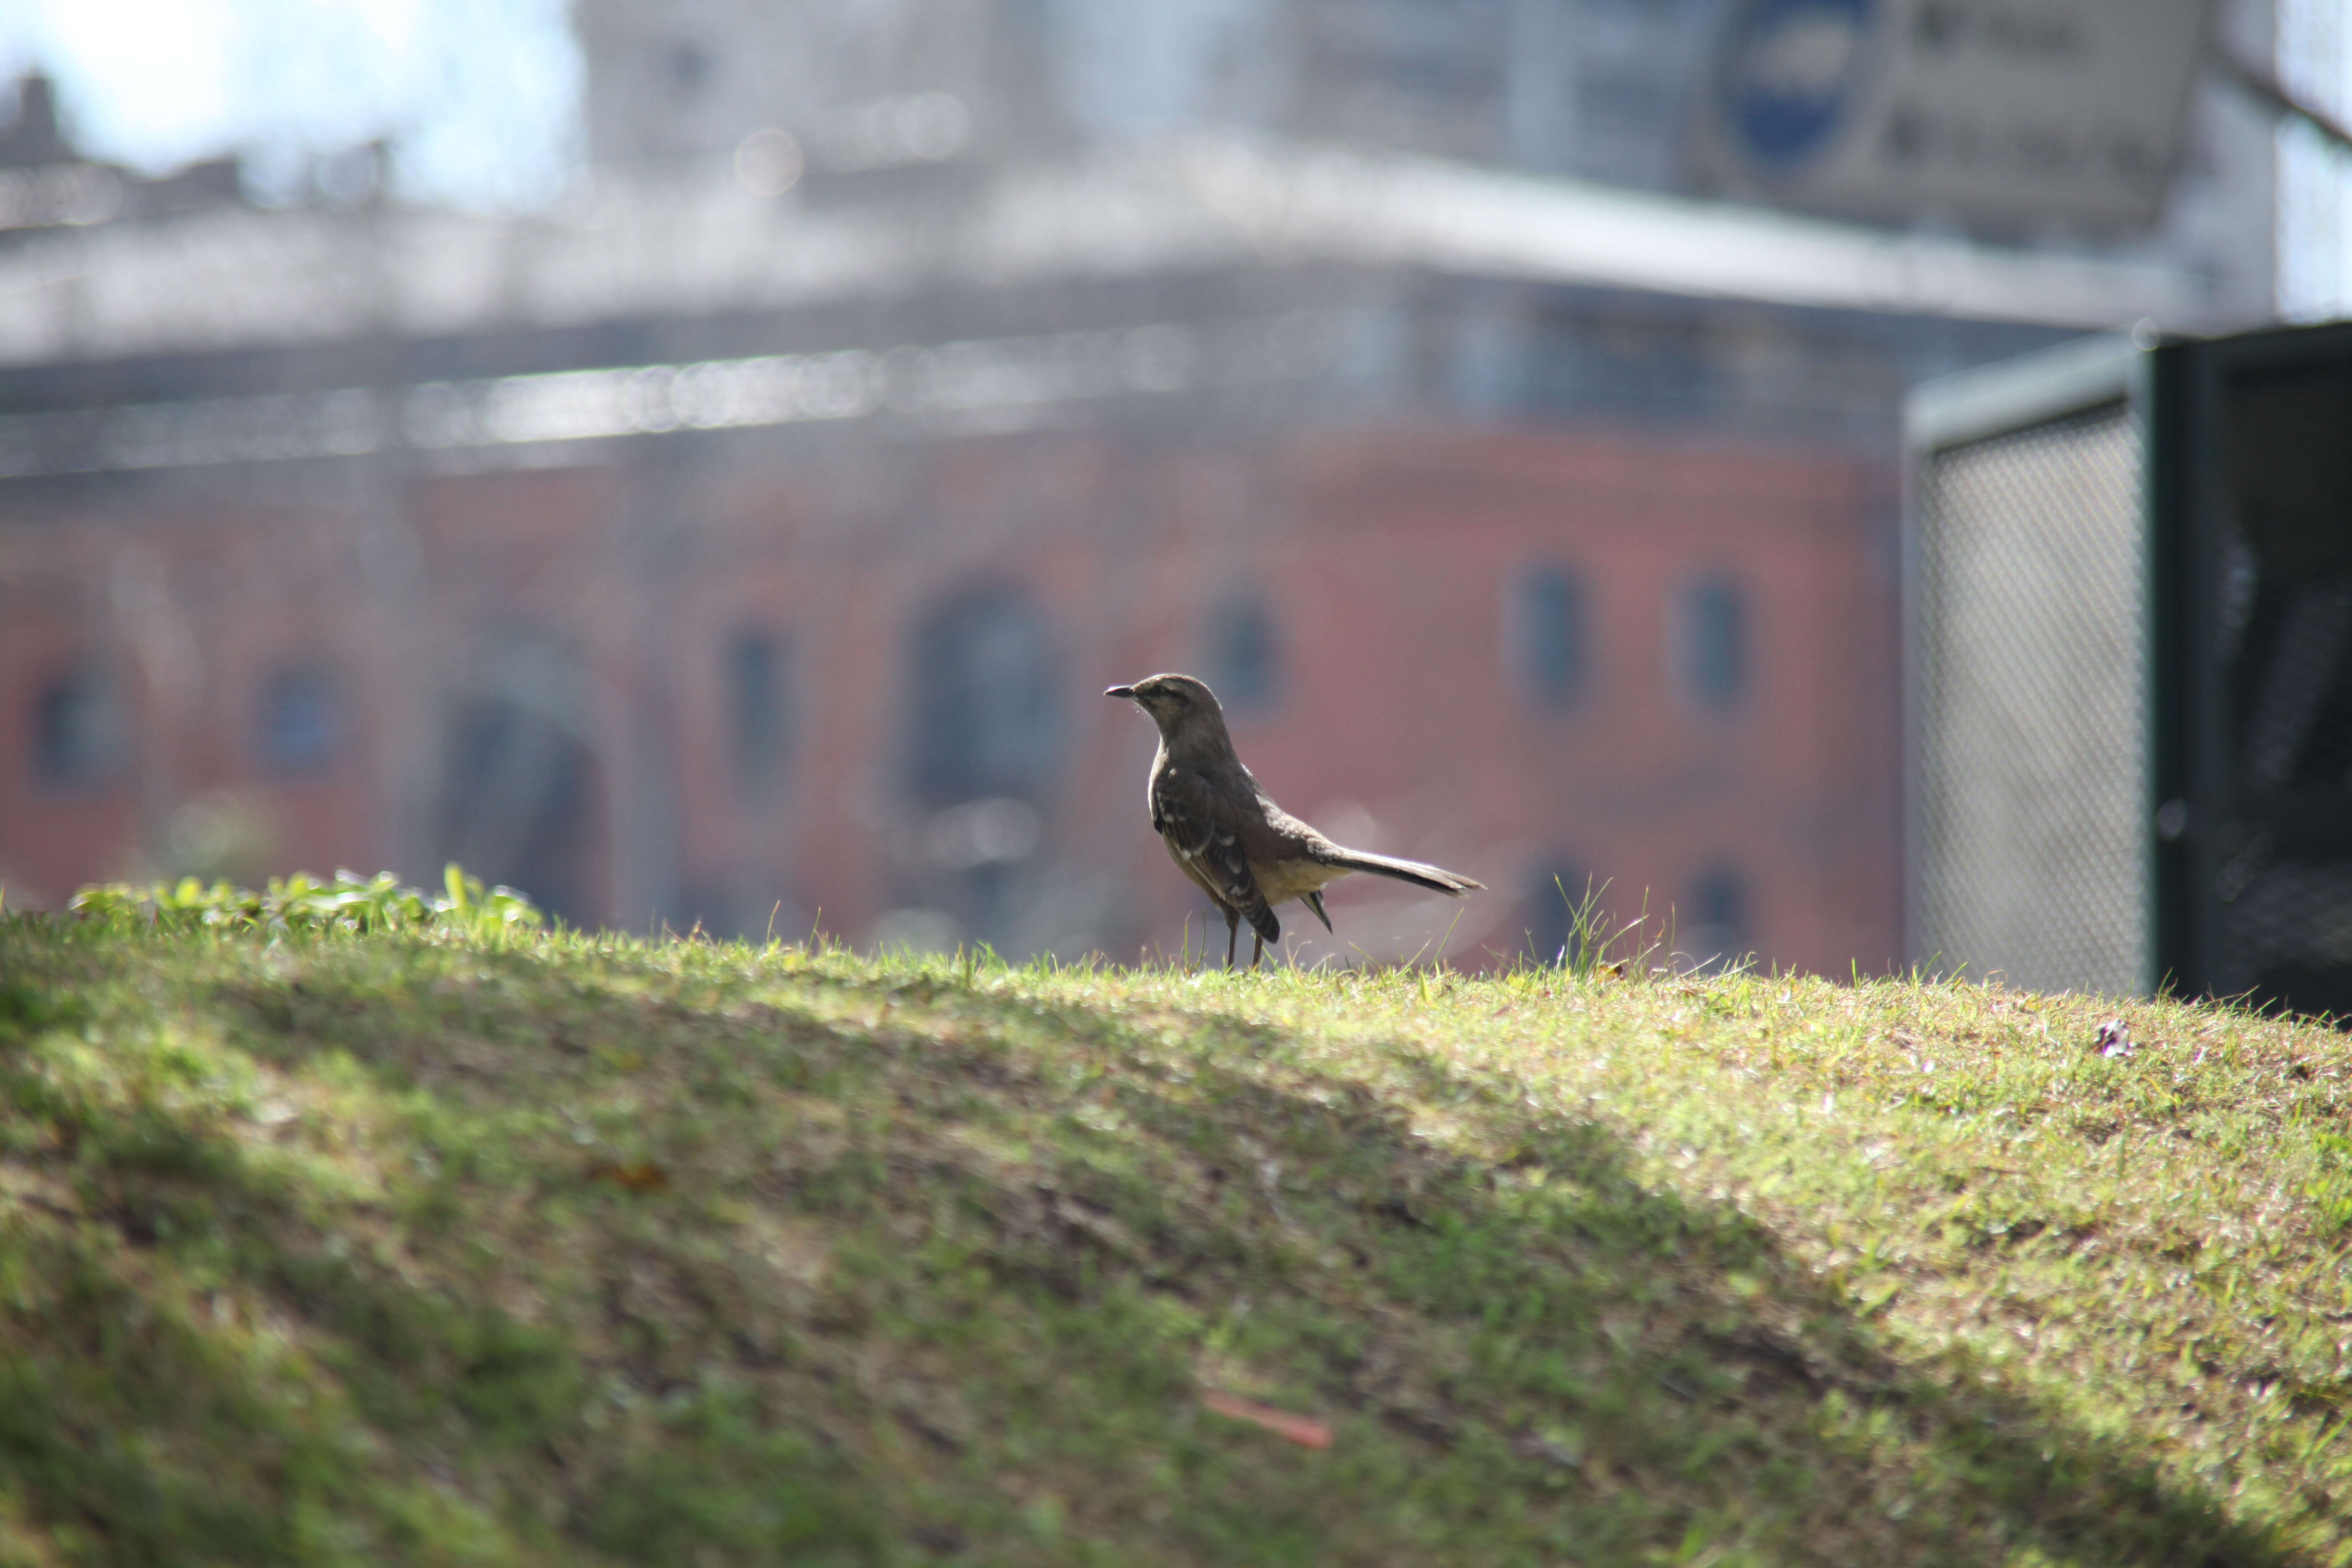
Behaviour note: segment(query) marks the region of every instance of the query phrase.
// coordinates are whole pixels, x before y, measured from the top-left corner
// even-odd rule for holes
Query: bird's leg
[[[1254,941],[1253,956],[1250,968],[1254,970],[1257,967],[1263,952],[1264,944],[1263,937],[1254,931]]]
[[[1230,971],[1234,965],[1239,914],[1236,910],[1227,909],[1224,912],[1229,936],[1226,968]]]

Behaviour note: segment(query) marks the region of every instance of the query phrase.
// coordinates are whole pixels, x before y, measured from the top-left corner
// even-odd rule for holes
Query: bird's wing
[[[1199,874],[1213,892],[1248,921],[1254,931],[1267,942],[1278,941],[1280,927],[1255,878],[1241,842],[1240,824],[1230,820],[1207,780],[1187,770],[1170,767],[1154,779],[1151,798],[1153,826],[1180,861]]]

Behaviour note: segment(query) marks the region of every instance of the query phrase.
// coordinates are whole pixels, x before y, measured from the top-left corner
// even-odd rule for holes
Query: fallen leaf
[[[2121,1019],[2109,1019],[2099,1026],[2094,1044],[2103,1057],[2115,1058],[2130,1057],[2136,1050],[2126,1026]]]
[[[1202,1393],[1202,1404],[1213,1412],[1250,1423],[1303,1447],[1317,1449],[1328,1448],[1333,1438],[1328,1424],[1263,1405],[1221,1390],[1210,1389]]]
[[[633,1192],[652,1192],[664,1190],[669,1185],[669,1174],[664,1166],[649,1162],[627,1163],[601,1162],[591,1166],[586,1173],[588,1180],[605,1182]]]

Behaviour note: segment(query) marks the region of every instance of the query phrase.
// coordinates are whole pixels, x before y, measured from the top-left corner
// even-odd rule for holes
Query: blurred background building
[[[266,148],[161,175],[83,153],[45,78],[26,77],[0,143],[0,876],[12,906],[53,904],[100,878],[390,868],[425,880],[450,858],[579,921],[1076,953],[1199,946],[1202,916],[1145,822],[1150,724],[1100,689],[1165,668],[1208,679],[1262,783],[1337,837],[1465,869],[1495,889],[1463,905],[1345,883],[1301,954],[1551,956],[1570,937],[1561,890],[1604,883],[1616,915],[1674,910],[1681,949],[1843,973],[1900,957],[1896,559],[1901,399],[1915,382],[2102,328],[2221,331],[2328,309],[2342,267],[2335,176],[2264,97],[2273,66],[2325,106],[2333,10],[2176,0],[575,0],[580,162],[538,198],[465,205],[403,185],[404,143],[368,136],[289,168]]]

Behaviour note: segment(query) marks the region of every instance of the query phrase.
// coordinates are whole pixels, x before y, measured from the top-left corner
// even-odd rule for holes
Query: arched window
[[[1738,584],[1727,575],[1713,574],[1689,582],[1683,590],[1679,618],[1679,666],[1688,694],[1703,706],[1719,712],[1733,710],[1745,697],[1749,679],[1749,616],[1745,595]]]
[[[740,795],[755,803],[770,795],[782,777],[790,747],[789,648],[782,639],[763,630],[740,629],[728,638],[724,654],[725,697],[731,761]]]
[[[1276,628],[1265,604],[1254,596],[1231,599],[1219,605],[1208,619],[1207,680],[1226,711],[1244,715],[1271,708],[1278,697],[1280,682],[1279,654]]]
[[[1751,951],[1750,897],[1747,882],[1736,869],[1720,865],[1705,869],[1692,883],[1688,900],[1679,921],[1677,949],[1703,967],[1717,967],[1737,962]]]
[[[1558,710],[1572,706],[1585,689],[1590,657],[1587,597],[1581,579],[1564,565],[1547,563],[1520,571],[1507,584],[1503,625],[1507,664],[1522,696],[1532,707]]]
[[[613,836],[599,763],[590,746],[592,716],[587,673],[563,643],[517,628],[484,639],[464,688],[450,693],[441,753],[443,769],[436,849],[428,864],[455,860],[487,884],[510,883],[550,912],[575,924],[592,924],[607,915],[605,886]]]
[[[33,773],[43,784],[60,789],[95,789],[112,782],[122,764],[127,738],[119,695],[113,682],[100,670],[86,663],[54,676],[35,695],[33,721]]]
[[[321,768],[332,760],[340,736],[341,716],[336,683],[327,672],[315,668],[294,668],[277,673],[263,686],[257,712],[254,742],[256,755],[264,768],[276,773],[301,773]]]
[[[1539,862],[1528,875],[1522,896],[1521,915],[1525,952],[1539,964],[1573,963],[1581,954],[1583,935],[1600,936],[1598,932],[1579,933],[1579,914],[1591,910],[1597,892],[1587,872],[1572,859],[1556,856]]]
[[[1058,773],[1061,730],[1060,668],[1045,624],[1018,592],[983,589],[945,603],[917,628],[911,648],[908,766],[913,795],[935,808],[993,795],[1034,799],[1045,795]]]

